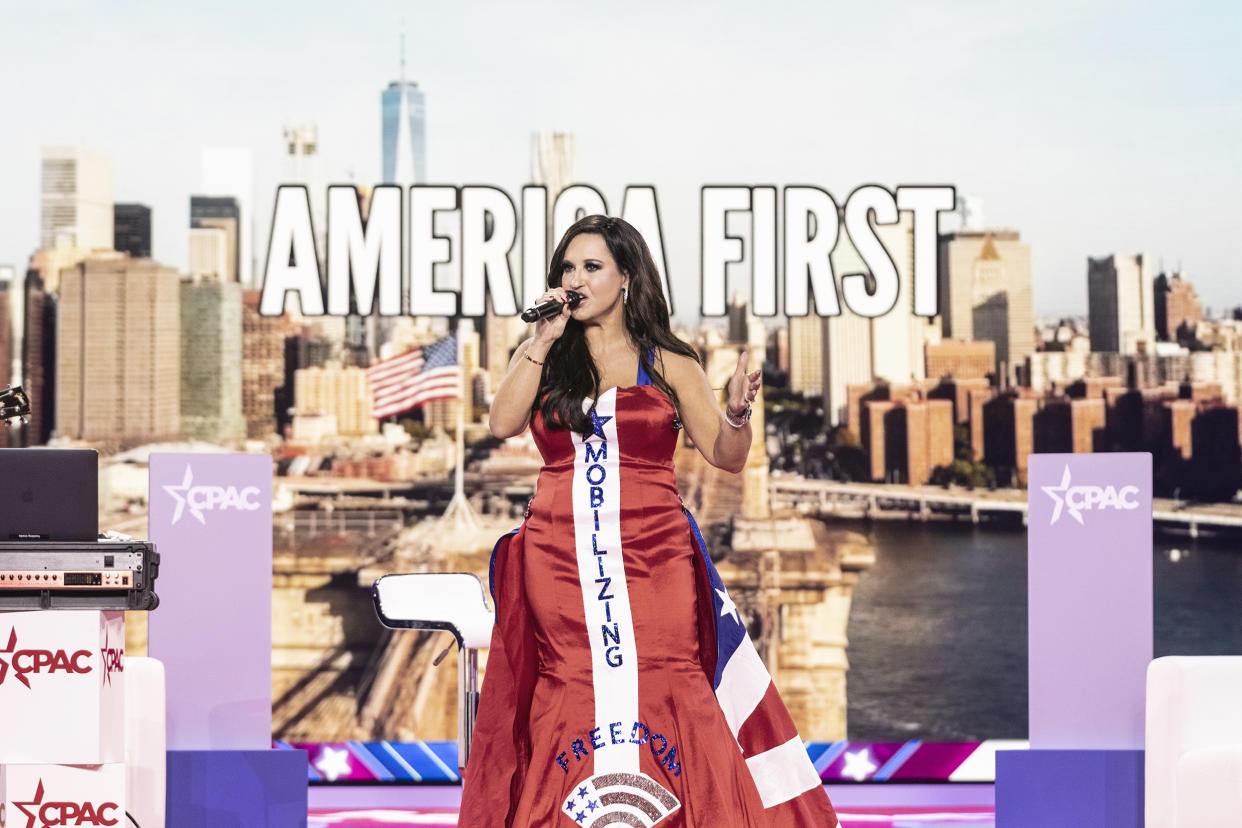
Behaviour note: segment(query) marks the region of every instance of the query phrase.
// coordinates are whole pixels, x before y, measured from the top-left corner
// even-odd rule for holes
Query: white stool
[[[459,720],[458,724],[459,766],[466,767],[479,700],[477,651],[490,646],[494,615],[487,607],[486,592],[480,579],[472,573],[415,573],[383,576],[374,582],[372,592],[375,609],[381,622],[390,628],[447,631],[453,634],[459,647]]]

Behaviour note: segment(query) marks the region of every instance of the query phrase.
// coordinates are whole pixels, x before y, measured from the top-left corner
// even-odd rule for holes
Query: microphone
[[[520,318],[525,322],[531,323],[543,318],[560,313],[562,308],[565,304],[555,298],[551,298],[523,311]],[[575,291],[567,291],[568,305],[571,311],[579,305],[583,297]]]

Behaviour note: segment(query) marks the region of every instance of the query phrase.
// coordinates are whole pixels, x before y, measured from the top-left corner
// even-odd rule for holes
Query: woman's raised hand
[[[753,402],[757,395],[762,383],[762,367],[748,373],[749,355],[749,349],[742,349],[738,361],[737,366],[727,385],[728,399],[725,411],[731,416],[736,417],[742,414]]]
[[[536,305],[553,298],[564,303],[560,313],[547,316],[536,321],[534,337],[535,341],[549,346],[560,337],[571,314],[568,304],[567,290],[562,287],[552,287],[540,296],[536,303]]]

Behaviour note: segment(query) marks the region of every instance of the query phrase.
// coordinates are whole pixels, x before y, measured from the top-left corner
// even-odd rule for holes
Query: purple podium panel
[[[267,455],[217,454],[154,454],[150,456],[149,533],[161,556],[158,610],[150,614],[148,653],[165,664],[168,750],[268,750],[271,744],[272,459]]]
[[[170,828],[305,828],[308,823],[308,788],[305,752],[269,749],[256,751],[211,750],[205,751],[168,751],[166,764],[167,796],[166,825]]]
[[[1146,668],[1153,655],[1152,465],[1149,453],[1112,453],[1108,454],[1030,454],[1028,497],[1029,731],[1031,749],[1141,750],[1144,746]]]
[[[1144,752],[1129,750],[1015,750],[996,752],[995,828],[1143,828],[1144,806]]]

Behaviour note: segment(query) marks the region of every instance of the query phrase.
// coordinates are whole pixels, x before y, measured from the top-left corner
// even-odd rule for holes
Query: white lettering
[[[371,314],[377,292],[379,297],[379,313],[384,316],[395,316],[401,313],[401,210],[402,192],[400,187],[384,185],[375,188],[371,195],[369,210],[365,230],[363,226],[357,190],[351,185],[335,185],[328,188],[327,268],[328,315],[343,316],[350,313],[351,287],[357,313],[364,316]]]
[[[410,197],[409,236],[410,255],[409,276],[409,313],[414,315],[453,316],[457,311],[456,295],[450,291],[437,291],[434,287],[435,264],[451,263],[451,237],[435,235],[435,213],[456,211],[457,205],[457,190],[450,186],[415,186],[411,189]]]
[[[914,258],[913,274],[914,294],[914,314],[931,318],[938,313],[938,288],[937,279],[938,257],[938,212],[953,210],[956,201],[955,188],[950,186],[897,186],[896,197],[899,209],[913,212]]]
[[[830,194],[818,187],[785,187],[785,314],[793,318],[809,315],[809,291],[813,289],[815,300],[815,314],[822,316],[838,316],[840,311],[830,254],[836,245],[839,235],[838,207]]]
[[[278,316],[285,312],[287,292],[293,292],[298,299],[300,311],[306,316],[318,316],[324,314],[324,303],[307,188],[302,185],[282,185],[278,188],[259,312],[264,316]]]
[[[461,313],[467,316],[483,316],[485,312],[485,291],[490,294],[495,315],[503,317],[514,316],[517,312],[508,255],[516,240],[517,223],[515,206],[505,192],[494,187],[468,186],[462,189],[461,205],[462,221],[462,284]]]
[[[702,280],[701,313],[705,316],[723,316],[726,311],[727,264],[743,262],[743,242],[741,238],[727,234],[727,217],[730,212],[751,210],[751,195],[748,187],[720,187],[704,186],[701,191],[702,259]]]

